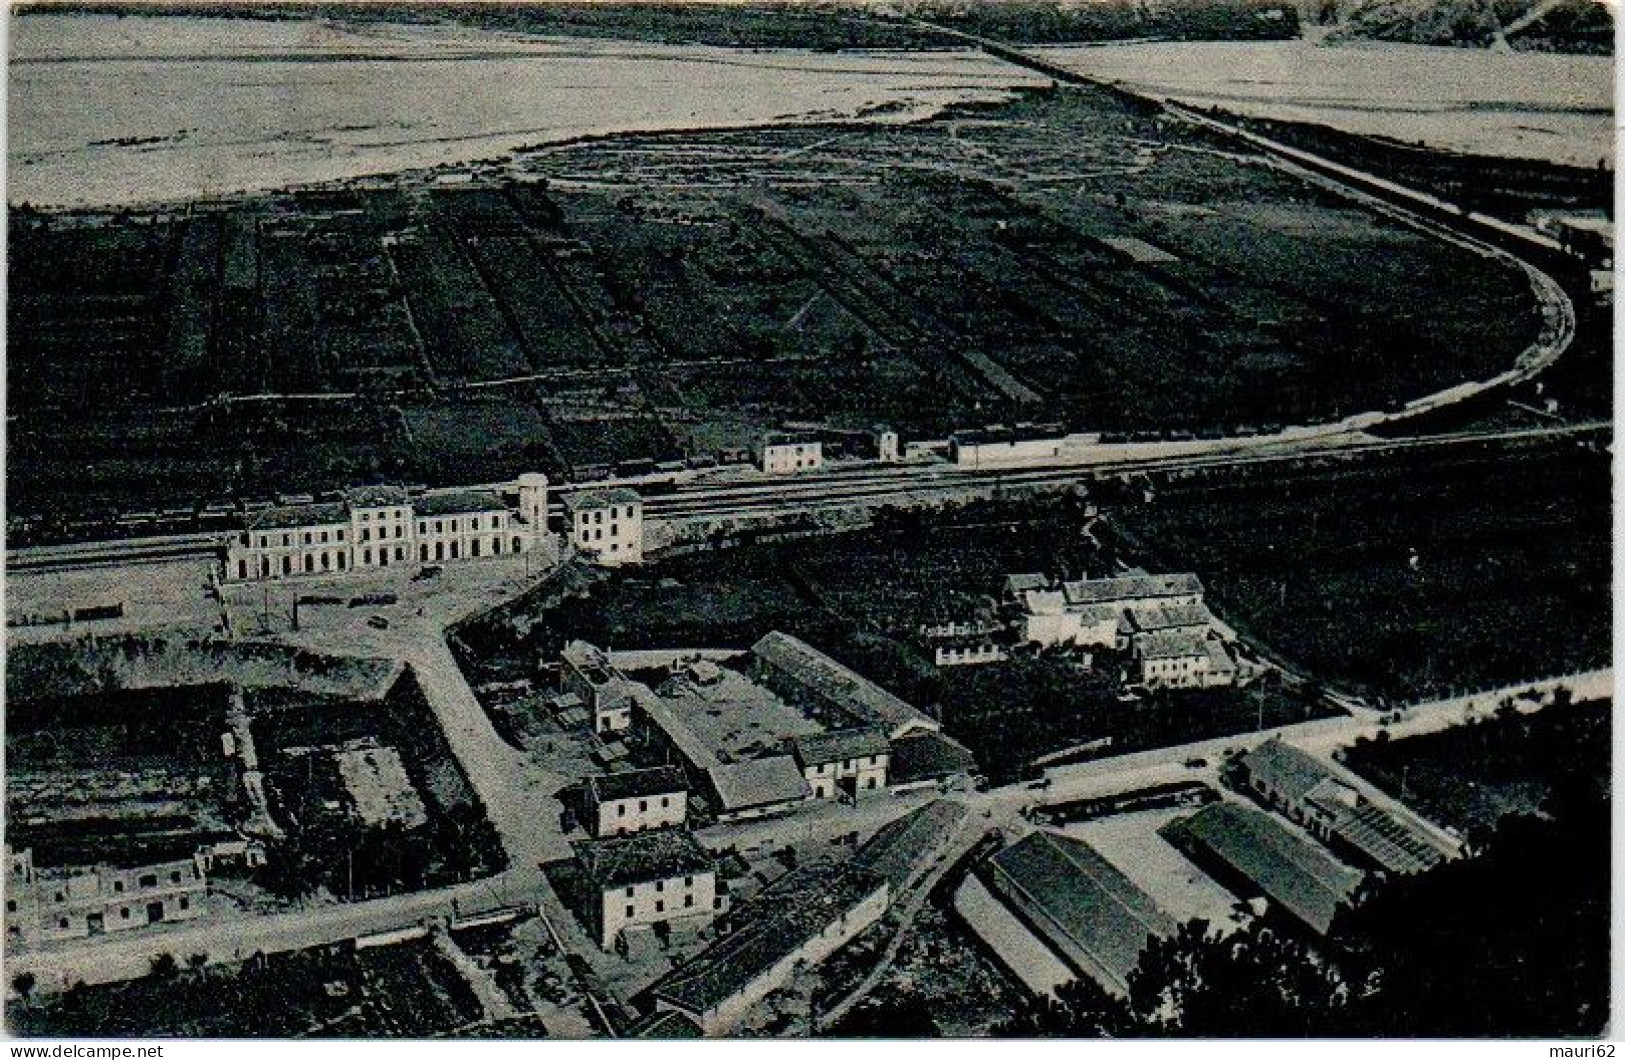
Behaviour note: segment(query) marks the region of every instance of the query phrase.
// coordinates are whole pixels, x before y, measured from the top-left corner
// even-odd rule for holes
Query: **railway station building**
[[[347,491],[340,500],[274,507],[258,513],[228,544],[225,566],[226,581],[259,581],[339,574],[352,571],[522,554],[553,544],[547,529],[547,476],[527,473],[516,480],[517,508],[510,506],[500,492],[488,490],[444,492],[415,497],[395,486],[371,486]]]

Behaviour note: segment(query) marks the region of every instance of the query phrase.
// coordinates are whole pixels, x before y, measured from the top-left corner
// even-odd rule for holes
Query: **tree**
[[[162,979],[171,979],[178,973],[178,962],[173,954],[165,952],[150,958],[150,973],[153,978]]]
[[[31,995],[37,984],[36,976],[32,972],[24,971],[14,975],[11,981],[12,988],[25,1004],[29,1001]]]

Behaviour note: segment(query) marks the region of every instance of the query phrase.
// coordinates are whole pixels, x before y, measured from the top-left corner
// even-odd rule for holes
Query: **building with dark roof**
[[[1222,643],[1213,637],[1189,628],[1176,628],[1141,634],[1133,639],[1132,648],[1141,683],[1152,688],[1202,688],[1227,686],[1236,683],[1239,668]]]
[[[720,822],[737,821],[792,810],[812,798],[812,790],[803,773],[790,755],[775,755],[729,763],[718,762],[705,769],[705,775],[714,798],[712,815]]]
[[[1394,875],[1409,875],[1435,867],[1455,852],[1421,826],[1368,800],[1356,785],[1338,778],[1330,767],[1313,756],[1276,738],[1261,745],[1237,759],[1237,773],[1251,791],[1333,847],[1350,854],[1368,866]]]
[[[1081,840],[1041,830],[1027,836],[988,860],[985,871],[989,888],[1042,938],[1072,969],[1091,978],[1115,996],[1127,996],[1131,976],[1151,941],[1172,936],[1177,924],[1123,874]]]
[[[934,786],[946,787],[967,780],[977,772],[977,764],[971,752],[957,741],[940,732],[919,732],[891,741],[888,768],[888,782],[893,793]]]
[[[686,821],[688,784],[684,770],[674,766],[654,767],[589,777],[586,783],[586,819],[593,834],[600,838],[657,828],[680,826]]]
[[[886,878],[894,894],[899,893],[906,882],[946,844],[969,812],[964,804],[944,799],[938,799],[882,827],[854,854],[852,863]]]
[[[1319,935],[1328,934],[1338,911],[1355,902],[1364,874],[1341,863],[1310,840],[1298,836],[1264,812],[1222,801],[1162,827],[1160,834],[1236,894],[1261,896],[1280,906]]]
[[[414,498],[395,486],[369,486],[345,491],[342,500],[281,506],[260,512],[228,543],[224,574],[228,581],[265,580],[337,574],[357,570],[502,556],[555,548],[546,523],[548,482],[544,474],[522,474],[515,485],[520,503],[515,511],[494,491],[450,491]]]
[[[695,917],[710,917],[726,907],[725,897],[717,890],[714,857],[685,830],[664,829],[584,842],[576,846],[576,859],[588,884],[587,917],[603,948],[610,948],[625,929]]]
[[[1047,575],[1036,573],[1019,573],[1006,575],[1003,585],[1003,592],[1006,602],[1017,603],[1022,601],[1028,591],[1047,590],[1053,586],[1051,580]]]
[[[1191,573],[1147,574],[1075,581],[1063,583],[1062,590],[1068,604],[1076,606],[1095,604],[1113,604],[1121,607],[1142,606],[1153,604],[1202,603],[1204,590],[1199,578]]]
[[[566,538],[580,554],[602,565],[611,566],[641,563],[644,555],[644,512],[642,498],[635,490],[619,488],[579,491],[564,496]]]
[[[850,719],[847,725],[831,725],[835,728],[872,725],[882,729],[891,740],[911,732],[940,730],[940,723],[888,691],[796,638],[776,630],[762,637],[751,649],[753,674],[788,701]]]
[[[795,737],[790,742],[791,751],[815,798],[828,799],[844,796],[852,798],[886,789],[890,747],[885,733],[878,729],[868,727],[838,730]]]
[[[1205,603],[1197,602],[1164,603],[1160,602],[1128,608],[1123,612],[1119,627],[1120,643],[1132,643],[1134,639],[1142,635],[1172,631],[1185,631],[1202,635],[1212,625],[1212,615]]]
[[[765,889],[735,915],[738,926],[695,958],[656,983],[647,993],[657,1010],[685,1013],[709,1035],[726,1034],[756,1002],[787,983],[799,967],[817,965],[885,914],[891,891],[885,878],[860,866],[819,864],[801,867]]]

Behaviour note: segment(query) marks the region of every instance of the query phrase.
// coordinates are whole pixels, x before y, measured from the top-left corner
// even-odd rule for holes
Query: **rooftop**
[[[1207,656],[1209,673],[1233,672],[1239,670],[1235,660],[1222,642],[1215,639],[1210,638],[1204,641],[1204,650]]]
[[[1042,929],[1062,932],[1065,942],[1087,954],[1096,967],[1079,969],[1097,978],[1104,973],[1103,985],[1123,992],[1145,949],[1153,939],[1171,936],[1178,926],[1123,874],[1081,840],[1043,831],[1031,834],[992,857],[990,865],[1002,884],[1016,888],[1028,904],[1043,912]],[[1061,956],[1070,957],[1064,947]]]
[[[969,774],[975,772],[977,765],[973,754],[958,742],[939,732],[925,732],[906,735],[892,742],[888,773],[890,783],[894,786],[922,780],[936,780],[956,774]]]
[[[706,772],[716,795],[719,811],[729,813],[804,800],[811,796],[811,790],[803,774],[789,755],[777,755],[747,761],[714,765]]]
[[[1211,855],[1320,934],[1327,933],[1338,910],[1350,902],[1364,875],[1338,862],[1319,847],[1293,833],[1264,812],[1222,801],[1162,827],[1161,834],[1179,847],[1197,847],[1197,853]]]
[[[881,828],[853,857],[854,863],[887,879],[894,893],[898,891],[924,859],[946,841],[968,812],[967,806],[944,799],[938,799]]]
[[[1126,631],[1132,633],[1148,633],[1181,628],[1206,627],[1211,623],[1212,615],[1204,603],[1157,603],[1129,607],[1123,617],[1123,625]]]
[[[1426,870],[1443,861],[1446,853],[1429,837],[1389,811],[1366,800],[1358,791],[1337,777],[1329,767],[1311,755],[1276,738],[1262,744],[1238,760],[1248,773],[1263,782],[1290,808],[1308,802],[1332,819],[1331,831],[1380,868],[1396,874],[1409,874]]]
[[[693,756],[701,755],[716,762],[734,762],[783,754],[786,739],[821,733],[824,728],[779,698],[770,690],[731,668],[720,667],[704,682],[684,674],[673,675],[659,686],[661,709],[649,712],[680,748],[686,739],[694,746],[681,748],[696,764],[702,764]],[[683,729],[680,735],[672,727]]]
[[[585,873],[602,889],[714,871],[713,857],[687,831],[661,830],[580,843],[575,851]]]
[[[483,491],[456,491],[458,492],[431,494],[417,499],[414,503],[414,515],[419,516],[439,516],[508,511],[507,505],[496,494]]]
[[[790,741],[796,759],[803,767],[850,760],[856,758],[884,755],[889,754],[890,747],[884,732],[871,728],[857,728],[796,737]]]
[[[739,912],[740,926],[654,985],[649,992],[691,1013],[712,1011],[779,964],[811,938],[821,933],[870,897],[889,888],[884,878],[857,866],[819,864],[798,868],[767,888]]]
[[[588,793],[590,801],[595,804],[625,799],[664,795],[686,791],[688,786],[683,770],[675,766],[662,766],[651,768],[588,777]]]
[[[1051,580],[1045,575],[1036,573],[1019,573],[1007,575],[1004,584],[1004,590],[1007,595],[1018,597],[1031,590],[1040,590],[1048,588]]]
[[[256,515],[247,523],[250,530],[288,529],[321,526],[348,525],[349,513],[345,504],[338,502],[324,502],[309,504],[268,508]]]
[[[1335,834],[1383,870],[1398,875],[1408,875],[1424,871],[1441,863],[1445,858],[1444,852],[1426,836],[1408,826],[1399,818],[1373,803],[1364,802],[1354,807],[1344,807],[1334,828]]]
[[[567,642],[561,653],[561,659],[580,670],[604,671],[605,679],[613,674],[614,670],[606,653],[601,649],[587,641],[578,639]]]
[[[357,487],[346,491],[345,498],[351,508],[370,508],[399,506],[409,503],[407,492],[399,487],[386,485]]]
[[[641,503],[642,497],[634,490],[622,486],[600,490],[579,491],[565,494],[562,499],[565,510],[571,512],[596,510],[626,504],[636,505]]]
[[[1064,427],[1058,423],[1019,423],[1013,426],[997,424],[978,429],[968,429],[956,432],[949,439],[959,445],[991,444],[1054,438],[1058,442],[1065,434]]]
[[[1237,762],[1247,773],[1268,785],[1289,805],[1294,805],[1305,799],[1309,792],[1324,781],[1331,779],[1331,773],[1321,762],[1307,753],[1274,737],[1239,757]]]
[[[1181,574],[1139,575],[1067,582],[1062,586],[1068,604],[1114,603],[1202,594],[1203,588],[1196,574]]]
[[[821,439],[815,434],[808,432],[796,432],[783,431],[767,433],[762,440],[763,447],[821,444]]]
[[[1140,658],[1149,660],[1197,657],[1208,657],[1207,638],[1199,632],[1186,629],[1172,629],[1142,635],[1135,641],[1134,650]]]
[[[794,637],[775,631],[763,636],[752,648],[753,655],[789,679],[869,722],[880,725],[894,738],[911,728],[940,729],[940,723],[884,689]]]

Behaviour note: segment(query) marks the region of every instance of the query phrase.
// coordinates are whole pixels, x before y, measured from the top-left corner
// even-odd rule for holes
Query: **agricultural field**
[[[1538,814],[1556,786],[1566,783],[1596,784],[1605,792],[1610,788],[1611,702],[1601,701],[1572,705],[1558,704],[1529,716],[1506,710],[1494,717],[1437,733],[1395,741],[1358,743],[1344,752],[1344,763],[1431,819],[1454,828],[1469,837],[1488,837],[1507,814]]]
[[[1396,403],[1505,368],[1534,336],[1538,319],[1523,275],[1283,174],[1237,146],[1104,90],[1073,88],[951,108],[927,120],[608,136],[518,151],[506,174],[453,183],[409,177],[130,212],[12,212],[11,511],[16,529],[41,539],[90,534],[138,504],[158,510],[392,478],[440,486],[534,467],[560,479],[594,478],[624,461],[727,457],[787,421],[856,430],[887,422],[912,439],[1019,417],[1144,437],[1318,421]],[[471,439],[493,439],[486,462]]]
[[[100,863],[137,865],[191,856],[201,844],[233,836],[242,815],[242,792],[236,789],[220,744],[230,691],[223,683],[176,688],[123,690],[43,697],[9,696],[5,740],[8,780],[6,787],[7,843],[30,851],[40,867],[79,866]]]
[[[20,1036],[229,1038],[254,1036],[293,1037],[427,1037],[455,1030],[481,1019],[481,1005],[454,965],[425,940],[357,951],[351,944],[253,958],[238,965],[193,967],[183,956],[155,957],[153,975],[125,982],[89,987],[81,985],[64,993],[7,1003],[8,1028]]]
[[[360,702],[281,689],[257,690],[248,696],[247,705],[272,817],[286,832],[286,838],[269,845],[264,884],[278,894],[303,894],[324,889],[336,897],[359,899],[442,885],[487,875],[503,868],[501,848],[475,794],[449,750],[414,677],[403,675],[382,699]]]
[[[1610,649],[1610,474],[1607,454],[1555,443],[1503,452],[1433,456],[1425,461],[1395,461],[1361,470],[1334,467],[1262,480],[1242,479],[1166,489],[1152,502],[1110,516],[1126,551],[1158,569],[1195,569],[1209,587],[1209,602],[1233,627],[1315,677],[1365,695],[1404,701],[1606,666]]]

